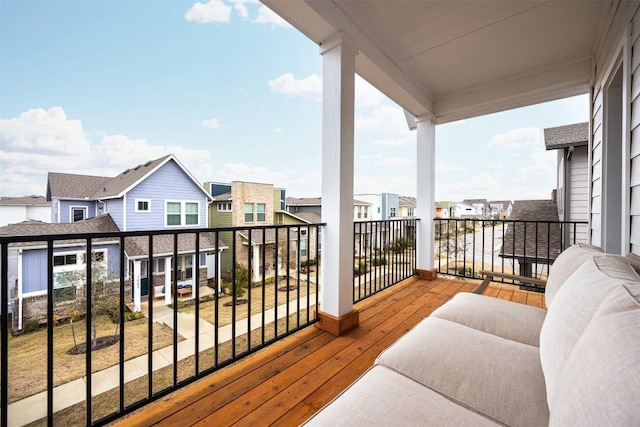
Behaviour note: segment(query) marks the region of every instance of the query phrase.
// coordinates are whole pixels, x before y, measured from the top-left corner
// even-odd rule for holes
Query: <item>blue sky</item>
[[[321,189],[321,58],[318,47],[255,0],[214,0],[204,3],[172,0],[148,1],[34,1],[0,0],[0,196],[45,194],[47,171],[111,176],[145,161],[173,152],[201,182],[241,180],[270,183],[287,189],[287,196],[319,197]],[[548,198],[555,185],[555,152],[544,152],[542,129],[589,120],[587,95],[438,126],[436,130],[437,150],[436,197],[440,200],[461,200],[465,198],[516,199]],[[355,193],[391,192],[415,196],[415,132],[408,131],[402,110],[360,78],[356,78]]]

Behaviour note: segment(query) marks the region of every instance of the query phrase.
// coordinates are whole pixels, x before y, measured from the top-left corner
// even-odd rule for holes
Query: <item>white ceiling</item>
[[[319,44],[337,32],[342,32],[354,40],[360,52],[356,60],[357,72],[414,116],[433,115],[439,123],[461,119],[587,92],[592,74],[592,62],[601,23],[610,6],[609,1],[493,1],[471,0],[467,1],[317,0],[261,0],[315,42]]]

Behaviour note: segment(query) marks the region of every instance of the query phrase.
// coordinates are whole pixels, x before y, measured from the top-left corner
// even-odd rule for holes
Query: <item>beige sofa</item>
[[[469,293],[458,294],[411,330],[378,357],[374,365],[345,391],[308,421],[307,425],[464,426],[500,425],[519,426],[561,425],[624,426],[640,425],[640,277],[636,271],[640,264],[638,257],[625,257],[603,254],[600,249],[589,245],[575,245],[563,252],[551,267],[545,295],[546,310]]]

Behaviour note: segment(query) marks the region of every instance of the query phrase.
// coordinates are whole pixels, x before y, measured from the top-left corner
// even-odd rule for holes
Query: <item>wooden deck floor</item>
[[[360,312],[360,327],[341,337],[335,337],[314,327],[307,328],[253,355],[168,396],[117,422],[117,426],[158,426],[227,425],[297,425],[303,422],[347,387],[372,365],[375,359],[381,352],[422,319],[458,292],[473,290],[480,282],[475,280],[438,279],[433,281],[425,281],[411,278],[355,306]],[[501,286],[491,284],[483,294],[543,308],[543,295],[519,290],[512,286]]]

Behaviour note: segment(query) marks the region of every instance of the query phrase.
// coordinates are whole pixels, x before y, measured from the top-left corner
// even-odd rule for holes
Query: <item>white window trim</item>
[[[137,213],[151,213],[152,207],[151,199],[135,199],[134,206],[134,211]],[[140,210],[139,207],[139,202],[147,202],[148,206],[148,210]]]
[[[164,224],[166,228],[191,227],[199,227],[201,224],[201,208],[200,201],[196,200],[165,200],[164,209]],[[180,220],[180,224],[176,225],[168,225],[168,203],[178,203],[181,205],[180,214],[181,218]],[[198,210],[197,218],[198,220],[196,224],[186,224],[186,203],[192,203],[197,204]]]
[[[82,210],[84,211],[84,215],[83,219],[87,219],[88,217],[88,208],[85,206],[70,206],[69,209],[69,223],[72,223],[76,221],[74,221],[73,212],[75,210]]]
[[[216,203],[217,211],[220,212],[230,212],[232,211],[231,206],[231,202],[218,202]],[[226,207],[223,209],[219,208],[222,206]]]

